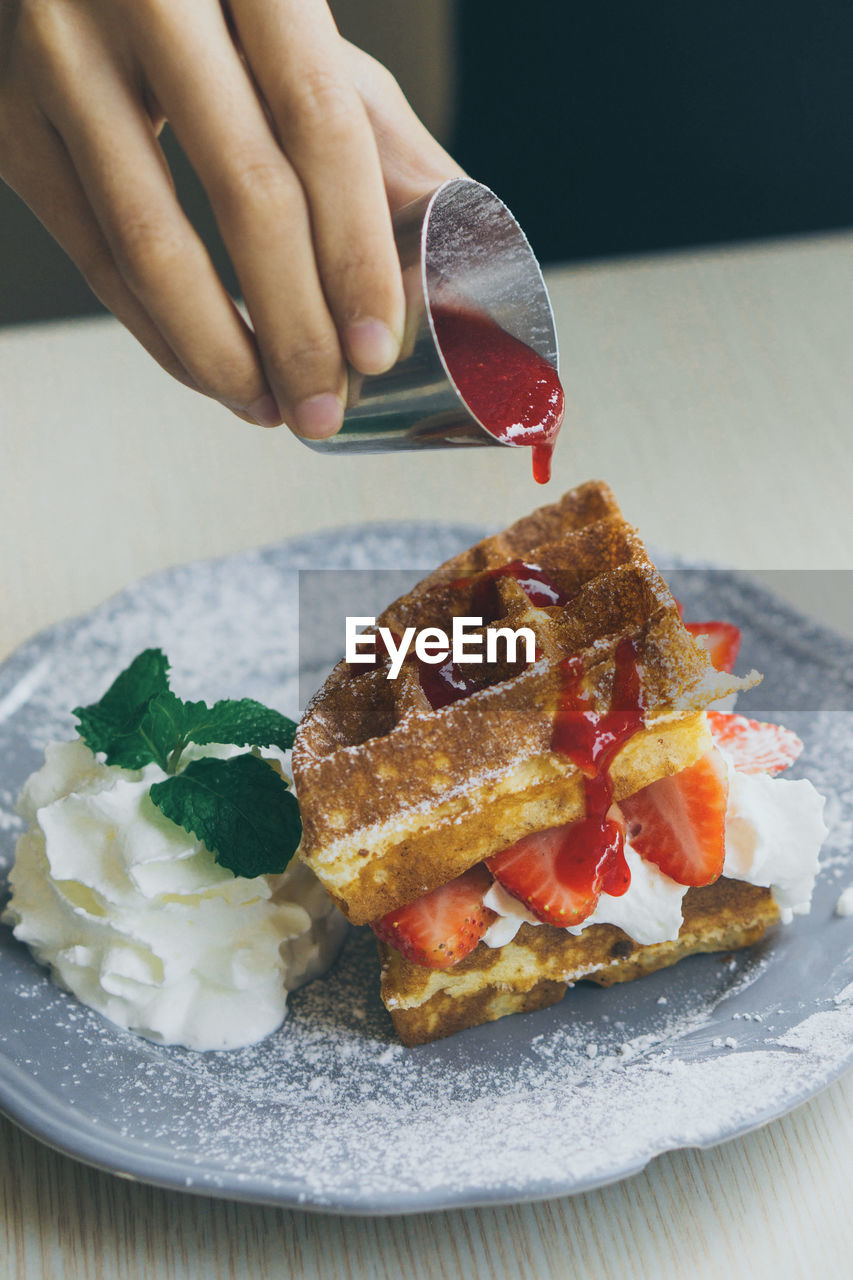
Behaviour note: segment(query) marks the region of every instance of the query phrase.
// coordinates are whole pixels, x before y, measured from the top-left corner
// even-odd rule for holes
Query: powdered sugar
[[[830,796],[827,864],[818,882],[813,911],[752,950],[729,957],[697,957],[638,982],[604,990],[581,983],[556,1008],[505,1020],[414,1051],[399,1046],[378,997],[378,969],[371,932],[355,929],[331,974],[291,997],[291,1015],[280,1031],[253,1049],[204,1055],[154,1046],[119,1031],[56,989],[5,929],[0,932],[0,970],[5,988],[0,1014],[0,1099],[10,1112],[49,1140],[86,1158],[149,1180],[215,1194],[361,1212],[382,1212],[530,1198],[586,1188],[640,1169],[655,1153],[675,1146],[713,1143],[781,1113],[838,1074],[853,1059],[853,938],[848,921],[832,916],[839,891],[851,878],[850,825],[853,808],[853,711],[822,694],[850,665],[852,645],[820,632],[731,574],[701,573],[691,580],[707,616],[727,616],[744,626],[745,663],[762,667],[782,691],[775,712],[802,736],[807,750],[794,770]],[[87,618],[63,625],[26,646],[0,672],[0,702],[41,661],[49,665],[0,728],[0,805],[5,810],[48,738],[70,732],[69,705],[97,698],[107,680],[144,645],[161,644],[174,660],[174,688],[186,697],[255,696],[296,713],[295,564],[430,566],[471,540],[467,532],[400,526],[333,535],[180,570],[140,584]],[[9,859],[16,821],[8,816],[0,850]]]

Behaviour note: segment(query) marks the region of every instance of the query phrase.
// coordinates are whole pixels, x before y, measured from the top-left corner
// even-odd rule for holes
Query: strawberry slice
[[[686,628],[702,648],[706,649],[715,668],[720,671],[729,672],[733,670],[740,646],[741,638],[740,630],[734,624],[721,621],[684,623]]]
[[[707,713],[709,725],[715,742],[729,754],[736,769],[745,774],[776,774],[793,764],[803,750],[803,742],[794,732],[780,725],[756,721],[737,714],[726,714],[709,708]]]
[[[658,780],[619,803],[627,824],[628,840],[635,851],[681,885],[698,886],[713,883],[721,875],[725,854],[725,834],[728,787],[726,764],[718,751],[712,750],[690,767],[672,776]]]
[[[602,890],[622,894],[631,880],[622,856],[623,830],[619,822],[609,815],[605,818],[592,817],[532,834],[487,860],[487,865],[502,886],[531,910],[541,922],[564,927],[578,924],[593,912]]]
[[[473,950],[496,917],[496,913],[483,906],[483,898],[493,881],[484,864],[478,864],[455,879],[412,902],[387,914],[371,926],[378,937],[393,946],[415,964],[436,969],[450,968]]]

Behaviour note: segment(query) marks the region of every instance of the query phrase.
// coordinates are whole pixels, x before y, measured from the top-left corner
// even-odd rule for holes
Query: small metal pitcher
[[[520,225],[500,199],[487,187],[469,178],[452,179],[400,211],[394,223],[407,303],[405,332],[400,356],[393,368],[378,376],[366,376],[350,369],[348,401],[341,432],[326,440],[301,439],[308,447],[323,453],[371,453],[455,446],[508,446],[489,432],[466,404],[443,358],[432,318],[432,308],[444,305],[462,305],[489,316],[497,325],[558,367],[558,349],[553,313],[541,270]]]

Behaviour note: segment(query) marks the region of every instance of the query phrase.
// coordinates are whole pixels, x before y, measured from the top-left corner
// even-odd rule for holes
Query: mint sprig
[[[149,794],[153,802],[167,817],[193,834],[215,853],[216,861],[237,875],[251,877],[282,872],[301,838],[301,822],[297,801],[279,774],[268,764],[250,753],[226,759],[208,757],[193,761],[179,774],[151,786]]]
[[[86,707],[75,708],[72,713],[79,721],[78,732],[94,752],[104,752],[108,763],[134,769],[154,761],[166,767],[168,752],[168,738],[163,737],[165,727],[151,712],[151,705],[168,692],[169,661],[159,649],[147,649],[138,655],[126,670],[121,673],[99,701]]]
[[[169,689],[169,660],[160,649],[146,649],[121,673],[98,702],[74,709],[80,735],[93,752],[104,754],[107,764],[136,770],[154,762],[171,777],[150,787],[151,798],[165,815],[204,842],[220,863],[238,875],[274,874],[283,870],[302,837],[298,805],[284,778],[265,762],[250,754],[223,760],[206,757],[182,766],[184,753],[191,744],[291,748],[296,728],[294,721],[252,699],[224,699],[209,707],[204,701],[183,701]]]
[[[290,719],[252,699],[222,700],[210,707],[202,701],[183,702],[170,692],[165,698],[161,694],[152,705],[154,715],[168,721],[175,739],[169,757],[179,761],[182,751],[190,744],[225,743],[238,746],[274,746],[287,751],[293,743],[296,726]]]
[[[296,727],[294,721],[254,700],[221,700],[211,707],[202,701],[183,701],[168,689],[169,660],[160,649],[148,649],[139,654],[125,671],[121,673],[98,702],[72,711],[79,722],[78,732],[94,752],[104,752],[107,764],[136,769],[154,761],[169,774],[178,771],[183,750],[191,743],[202,745],[216,743],[244,746],[276,746],[285,751],[292,746]]]

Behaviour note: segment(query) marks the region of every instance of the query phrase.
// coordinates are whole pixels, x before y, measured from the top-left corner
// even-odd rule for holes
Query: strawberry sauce
[[[449,659],[439,667],[424,663],[416,658],[421,687],[431,706],[435,711],[476,692],[477,685],[461,673],[458,666]]]
[[[439,347],[456,387],[469,408],[488,432],[504,444],[531,446],[534,479],[542,485],[550,479],[553,448],[564,415],[564,394],[556,369],[538,353],[506,332],[481,312],[445,306],[432,309],[432,318]]]
[[[593,709],[582,686],[582,670],[578,658],[568,658],[563,664],[565,684],[553,731],[551,746],[553,750],[568,757],[584,774],[586,818],[566,828],[565,845],[557,859],[558,876],[574,891],[594,893],[596,888],[613,896],[622,896],[630,884],[630,872],[624,856],[624,830],[621,824],[608,815],[612,805],[613,789],[610,766],[621,748],[643,725],[643,707],[636,646],[629,637],[619,641],[615,656],[615,672],[610,710],[602,715]]]
[[[535,607],[547,607],[567,604],[568,598],[545,574],[542,569],[535,565],[520,560],[516,560],[492,572],[497,576],[513,576]]]
[[[499,577],[514,577],[535,608],[566,604],[568,599],[538,566],[517,559],[478,575],[454,580],[450,586],[462,588],[474,581],[470,607],[474,616],[482,617],[484,625],[500,616],[502,608],[495,584]],[[417,659],[421,687],[433,709],[439,709],[474,693],[478,686],[449,659],[440,666],[422,663]]]
[[[535,607],[542,608],[566,604],[569,598],[550,580],[539,566],[517,559],[474,576],[457,579],[450,584],[455,588],[463,588],[474,582],[470,605],[473,615],[481,617],[486,624],[500,617],[504,610],[496,584],[501,577],[513,577]]]

